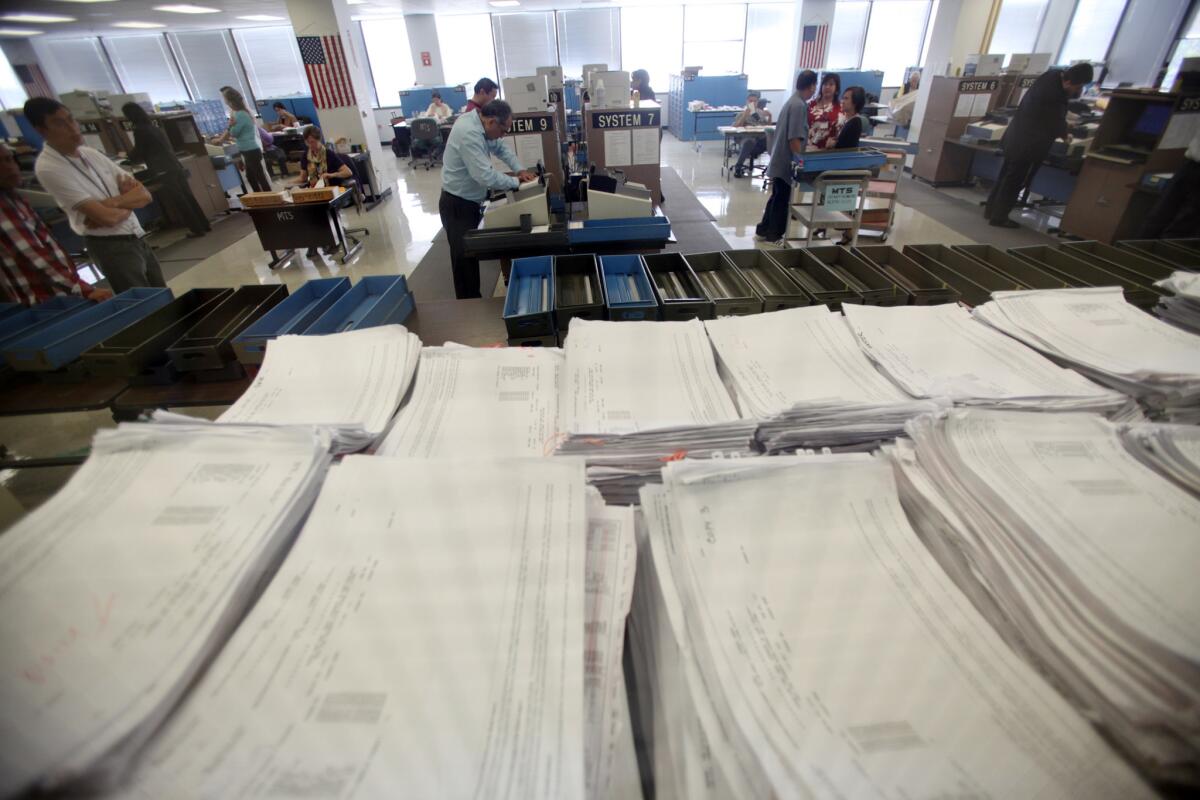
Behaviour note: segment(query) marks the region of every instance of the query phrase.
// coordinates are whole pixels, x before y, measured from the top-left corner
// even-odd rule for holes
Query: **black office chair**
[[[443,141],[437,120],[433,118],[422,118],[414,118],[410,123],[410,128],[412,140],[412,158],[409,164],[415,168],[419,161],[423,161],[427,170],[440,162],[443,146]]]

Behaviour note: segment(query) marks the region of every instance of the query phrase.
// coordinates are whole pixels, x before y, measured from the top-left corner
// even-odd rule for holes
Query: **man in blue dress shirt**
[[[449,244],[456,297],[460,299],[481,297],[478,259],[466,257],[463,252],[463,234],[477,228],[482,218],[482,204],[489,189],[508,190],[517,188],[522,182],[536,179],[536,175],[523,169],[511,148],[501,140],[511,128],[511,107],[505,101],[493,100],[474,113],[463,114],[454,124],[443,155],[442,190],[439,202],[439,213]],[[517,176],[501,173],[492,165],[492,156],[496,156],[511,168]]]

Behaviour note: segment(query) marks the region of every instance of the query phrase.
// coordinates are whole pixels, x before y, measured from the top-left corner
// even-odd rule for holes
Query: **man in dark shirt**
[[[465,108],[465,112],[475,111],[486,105],[497,97],[499,87],[495,82],[488,78],[482,78],[474,85],[474,94],[468,101]]]
[[[785,237],[788,222],[793,176],[793,165],[802,166],[802,158],[809,135],[808,124],[808,101],[814,93],[817,83],[817,74],[811,70],[803,70],[797,77],[795,91],[781,109],[777,122],[773,146],[766,175],[771,181],[771,193],[755,235],[756,241],[779,242]]]
[[[1004,161],[987,201],[985,212],[991,226],[1015,228],[1020,226],[1008,216],[1016,202],[1021,190],[1035,169],[1048,154],[1055,139],[1068,139],[1066,119],[1068,102],[1080,95],[1084,86],[1092,82],[1094,76],[1091,64],[1081,63],[1065,69],[1051,69],[1039,77],[1026,93],[1004,136],[1002,143]]]

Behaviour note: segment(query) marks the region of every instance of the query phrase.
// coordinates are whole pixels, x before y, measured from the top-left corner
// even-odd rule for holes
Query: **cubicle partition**
[[[718,127],[731,125],[738,111],[734,110],[722,112],[712,111],[695,113],[688,110],[688,103],[699,99],[712,106],[735,106],[740,110],[745,104],[748,84],[746,75],[696,76],[677,74],[671,76],[668,103],[668,129],[679,139],[685,141],[723,139]]]
[[[299,118],[306,118],[312,120],[312,124],[320,126],[320,122],[315,104],[311,96],[292,95],[294,96],[259,99],[256,103],[257,110],[264,122],[271,123],[278,122],[278,117],[273,107],[276,102],[282,103],[287,110]]]
[[[470,96],[465,85],[453,86],[417,87],[399,92],[401,109],[405,117],[410,119],[419,115],[425,111],[432,102],[432,92],[437,91],[441,96],[443,101],[451,108],[454,113],[458,113],[466,103]]]

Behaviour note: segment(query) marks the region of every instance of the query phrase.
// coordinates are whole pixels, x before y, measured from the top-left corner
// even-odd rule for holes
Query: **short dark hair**
[[[305,127],[302,133],[302,137],[305,141],[310,138],[316,138],[323,141],[322,131],[318,126],[310,125]]]
[[[474,94],[486,94],[498,90],[498,84],[490,79],[485,77],[476,82],[474,86]]]
[[[861,112],[866,102],[866,95],[864,87],[858,86],[852,86],[847,88],[843,94],[849,94],[856,113]]]
[[[511,106],[503,100],[496,99],[489,102],[479,110],[480,115],[485,118],[495,118],[502,123],[511,117],[512,111]]]
[[[435,91],[431,93],[431,99],[442,99],[440,92]]]
[[[760,98],[761,96],[760,91],[751,90],[747,92],[747,97],[751,97]]]
[[[1093,82],[1094,78],[1094,71],[1091,63],[1076,63],[1065,70],[1064,77],[1073,84],[1078,85],[1085,85]]]
[[[835,87],[834,97],[840,98],[841,94],[841,89],[840,74],[833,72],[826,72],[821,77],[821,83],[822,89],[825,84],[832,81]]]
[[[809,88],[815,87],[817,83],[817,73],[812,70],[807,69],[800,72],[796,80],[795,89],[799,91]]]
[[[276,109],[282,109],[286,110],[286,107],[284,103],[280,102],[275,102],[272,107]]]
[[[136,103],[130,102],[124,104],[121,109],[123,116],[131,123],[135,125],[141,125],[150,124],[150,119],[146,111]]]
[[[28,121],[36,128],[45,128],[46,119],[61,109],[65,108],[64,104],[52,98],[44,97],[34,97],[25,102],[23,112]]]

